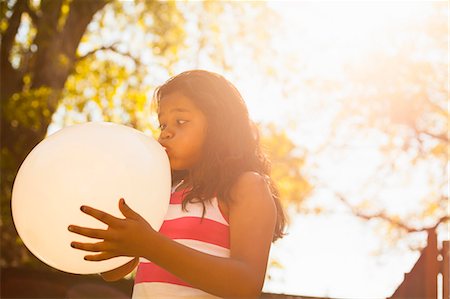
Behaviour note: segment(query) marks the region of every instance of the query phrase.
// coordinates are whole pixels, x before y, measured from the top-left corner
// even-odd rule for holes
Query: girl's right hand
[[[139,261],[139,257],[136,257],[129,262],[119,267],[109,271],[101,273],[102,278],[106,281],[116,281],[123,278],[125,276],[134,270],[134,268],[138,265]]]

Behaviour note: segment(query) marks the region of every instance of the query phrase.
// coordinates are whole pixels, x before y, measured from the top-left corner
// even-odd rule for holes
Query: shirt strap
[[[174,193],[178,187],[184,183],[184,180],[181,180],[178,184],[173,187],[172,186],[171,193]]]

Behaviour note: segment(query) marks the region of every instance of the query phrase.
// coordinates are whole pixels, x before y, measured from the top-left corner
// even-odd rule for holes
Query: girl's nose
[[[168,129],[167,128],[160,132],[159,140],[169,139],[173,137],[173,133]]]

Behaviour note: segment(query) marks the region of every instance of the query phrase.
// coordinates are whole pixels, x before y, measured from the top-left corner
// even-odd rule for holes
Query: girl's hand
[[[140,258],[136,257],[134,259],[127,263],[119,267],[109,271],[101,273],[102,278],[106,281],[116,281],[121,279],[133,271],[139,263],[139,259]]]
[[[84,259],[90,261],[100,261],[109,259],[120,256],[127,256],[138,257],[143,256],[142,248],[145,243],[149,241],[156,232],[145,219],[126,205],[125,201],[122,197],[119,201],[119,208],[126,219],[121,219],[113,216],[105,212],[86,206],[82,206],[81,210],[85,213],[108,225],[107,230],[89,228],[71,225],[68,228],[71,232],[100,240],[102,241],[95,243],[90,243],[72,242],[71,245],[74,248],[91,252],[98,252],[98,254],[92,255],[86,255]]]

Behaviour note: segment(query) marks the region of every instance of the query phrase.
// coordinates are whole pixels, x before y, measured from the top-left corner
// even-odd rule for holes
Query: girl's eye
[[[188,122],[189,121],[185,120],[179,119],[180,120],[176,120],[176,121],[178,125],[182,125]],[[159,129],[162,130],[164,130],[167,126],[166,124],[162,123],[159,125]]]

